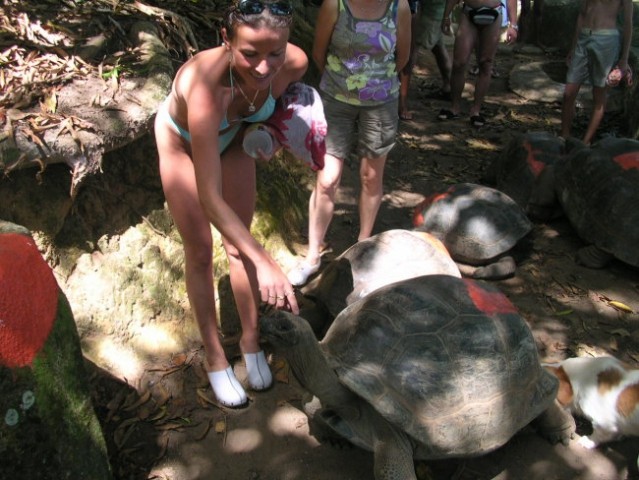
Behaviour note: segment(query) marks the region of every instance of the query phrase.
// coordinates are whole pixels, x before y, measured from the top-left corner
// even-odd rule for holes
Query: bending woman
[[[258,308],[260,300],[276,307],[299,311],[291,285],[278,265],[250,233],[256,198],[255,160],[242,150],[242,133],[247,124],[264,121],[273,113],[275,101],[291,83],[301,79],[308,66],[307,56],[300,48],[288,43],[293,8],[289,1],[238,0],[226,11],[222,31],[223,45],[200,52],[182,66],[176,74],[171,92],[158,112],[155,124],[161,179],[167,203],[183,241],[185,256],[185,277],[188,296],[204,345],[209,380],[219,403],[233,408],[247,403],[246,393],[236,378],[224,352],[218,332],[214,296],[211,223],[220,232],[229,263],[231,284],[242,327],[240,346],[246,363],[249,387],[261,391],[272,385],[272,376],[263,352],[259,349]]]

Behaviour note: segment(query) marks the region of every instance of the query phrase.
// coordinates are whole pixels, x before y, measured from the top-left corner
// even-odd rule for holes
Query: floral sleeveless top
[[[353,105],[370,106],[379,105],[398,98],[399,86],[398,73],[396,69],[395,55],[397,39],[396,32],[397,0],[391,1],[383,17],[377,20],[362,20],[354,18],[344,0],[339,0],[339,13],[328,49],[326,64],[320,83],[320,90],[339,101]]]

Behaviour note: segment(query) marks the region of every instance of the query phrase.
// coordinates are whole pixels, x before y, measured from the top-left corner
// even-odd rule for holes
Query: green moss
[[[57,442],[61,464],[67,469],[71,478],[112,479],[106,448],[106,445],[100,425],[93,409],[78,335],[70,306],[64,294],[60,291],[57,316],[52,330],[43,349],[38,355],[33,365],[33,374],[36,382],[35,393],[40,415],[52,437],[59,440]]]

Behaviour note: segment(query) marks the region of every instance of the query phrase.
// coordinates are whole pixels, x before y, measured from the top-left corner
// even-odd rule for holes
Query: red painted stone
[[[20,234],[8,233],[0,235],[0,365],[13,368],[31,365],[34,359],[48,338],[57,314],[58,296],[58,286],[52,271],[38,250],[32,238]]]

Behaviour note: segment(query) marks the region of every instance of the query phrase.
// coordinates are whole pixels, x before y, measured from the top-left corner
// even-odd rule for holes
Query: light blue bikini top
[[[271,92],[272,85],[269,85],[269,95],[259,110],[249,116],[241,117],[236,121],[252,123],[262,122],[268,119],[273,114],[276,104],[276,100],[272,97]],[[219,130],[221,131],[227,129],[230,125],[225,113],[225,116],[220,125]],[[234,97],[234,78],[232,74],[232,70],[229,67],[232,100]]]
[[[275,100],[271,94],[271,89],[272,85],[269,85],[269,95],[260,109],[256,112],[246,117],[241,117],[236,121],[232,128],[227,119],[226,114],[221,123],[218,132],[224,132],[219,134],[218,148],[220,153],[224,152],[240,129],[242,122],[246,122],[253,123],[265,121],[273,114],[276,104]],[[189,132],[178,124],[169,114],[168,107],[163,110],[167,119],[176,131],[187,141],[191,142],[191,136]],[[232,99],[234,98],[233,77],[230,73],[232,92]],[[167,96],[167,101],[169,100],[169,96]]]

